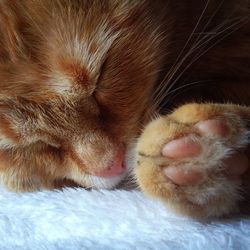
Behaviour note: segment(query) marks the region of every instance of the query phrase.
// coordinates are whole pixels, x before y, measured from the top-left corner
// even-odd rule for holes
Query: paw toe
[[[229,135],[230,131],[230,130],[228,126],[225,121],[220,120],[216,119],[212,119],[214,120],[208,120],[202,121],[196,124],[196,126],[202,134],[202,135],[211,136],[216,136],[225,137]]]
[[[188,170],[178,169],[175,167],[167,167],[163,169],[163,171],[167,178],[169,179],[174,183],[178,185],[196,185],[200,184],[203,180],[203,176],[204,177],[202,172],[197,170]]]
[[[182,137],[184,138],[177,139],[170,142],[165,145],[162,150],[162,154],[166,157],[174,158],[193,157],[199,155],[201,151],[201,145],[199,144],[200,143],[191,139],[193,138],[189,137]]]

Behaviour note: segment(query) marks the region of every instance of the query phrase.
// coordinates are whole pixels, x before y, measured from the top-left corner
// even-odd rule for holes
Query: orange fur
[[[232,102],[236,104],[249,105],[250,96],[249,79],[250,47],[249,26],[249,9],[248,0],[226,1],[219,7],[218,1],[210,1],[208,7],[204,9],[204,2],[194,0],[183,2],[158,0],[154,2],[147,0],[124,1],[112,0],[25,0],[17,1],[1,0],[0,5],[0,154],[1,160],[0,179],[10,190],[21,191],[60,187],[63,180],[69,180],[85,187],[99,187],[110,188],[116,185],[122,177],[108,179],[95,177],[95,174],[108,168],[120,152],[128,151],[139,137],[138,147],[142,146],[146,154],[155,157],[159,155],[158,145],[163,144],[166,132],[171,139],[195,131],[190,124],[219,115],[216,106],[183,106],[157,126],[157,134],[153,134],[149,123],[147,137],[140,136],[142,130],[156,112],[162,113],[188,102]],[[139,167],[138,181],[142,189],[166,201],[169,190],[157,185],[164,180],[156,163],[148,159],[149,168]],[[249,108],[232,106],[233,113],[249,119]],[[205,11],[195,30],[193,30],[203,10]],[[189,83],[205,81],[201,84],[195,84],[189,87]],[[218,107],[222,111],[230,106],[224,105]],[[213,37],[213,32],[222,24],[221,28]],[[191,47],[198,41],[203,41],[194,48]],[[198,58],[199,52],[205,53]],[[178,57],[183,48],[183,54]],[[224,37],[227,32],[231,34]]]
[[[245,148],[248,142],[248,133],[245,120],[247,112],[249,120],[250,115],[249,108],[241,106],[225,104],[189,104],[180,107],[171,114],[160,118],[150,123],[145,129],[138,143],[137,148],[138,155],[137,157],[138,165],[136,169],[136,174],[140,186],[148,195],[159,198],[164,201],[176,211],[193,216],[200,217],[224,215],[237,210],[237,203],[241,197],[241,193],[238,188],[243,184],[233,181],[228,181],[220,170],[222,165],[221,161],[227,158],[232,152]],[[170,159],[162,156],[161,152],[164,145],[174,139],[186,136],[191,135],[193,139],[200,142],[202,146],[202,152],[201,156],[185,159]],[[199,185],[193,186],[179,186],[172,183],[164,176],[162,169],[168,166],[181,168],[187,171],[197,169],[204,172],[206,180]],[[229,135],[224,138],[215,137],[207,138],[203,137],[194,125],[200,121],[208,120],[211,119],[222,119],[229,125]],[[245,193],[249,194],[249,177],[244,180]],[[206,189],[215,190],[211,196]],[[191,202],[193,198],[196,202]]]

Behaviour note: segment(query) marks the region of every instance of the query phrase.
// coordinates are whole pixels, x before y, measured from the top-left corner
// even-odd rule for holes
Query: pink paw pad
[[[177,159],[189,157],[189,158],[198,156],[202,152],[202,148],[198,141],[194,141],[191,137],[188,136],[168,142],[163,148],[162,151],[162,155],[168,158]],[[202,182],[204,175],[203,171],[195,170],[187,170],[179,169],[175,167],[167,167],[163,169],[163,173],[174,183],[178,185],[196,185]],[[224,161],[225,169],[225,174],[228,178],[233,179],[239,179],[242,174],[246,172],[249,167],[249,161],[246,154],[240,152],[236,153],[229,158]],[[220,120],[207,120],[198,123],[195,125],[199,130],[202,136],[214,136],[225,137],[229,135],[230,129],[224,121]]]

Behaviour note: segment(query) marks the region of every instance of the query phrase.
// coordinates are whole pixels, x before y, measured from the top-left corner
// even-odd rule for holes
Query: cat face
[[[120,181],[128,168],[129,151],[148,116],[152,93],[162,56],[158,37],[160,33],[159,25],[154,20],[153,12],[144,1],[101,1],[69,1],[26,1],[19,3],[1,3],[0,8],[9,8],[9,13],[0,12],[1,19],[0,26],[2,34],[0,53],[5,60],[0,63],[0,117],[0,140],[2,168],[15,164],[27,175],[37,176],[37,182],[46,183],[45,179],[72,179],[87,187],[111,187]]]

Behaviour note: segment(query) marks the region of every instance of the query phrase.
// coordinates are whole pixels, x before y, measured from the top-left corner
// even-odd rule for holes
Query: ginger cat
[[[250,13],[248,0],[208,1],[196,0],[183,1],[117,0],[0,0],[0,183],[12,191],[31,191],[44,188],[53,189],[61,182],[71,181],[86,188],[113,188],[132,172],[139,186],[146,194],[158,198],[178,212],[198,217],[221,216],[237,211],[240,203],[247,200],[250,188],[250,176],[248,156],[250,107]]]

